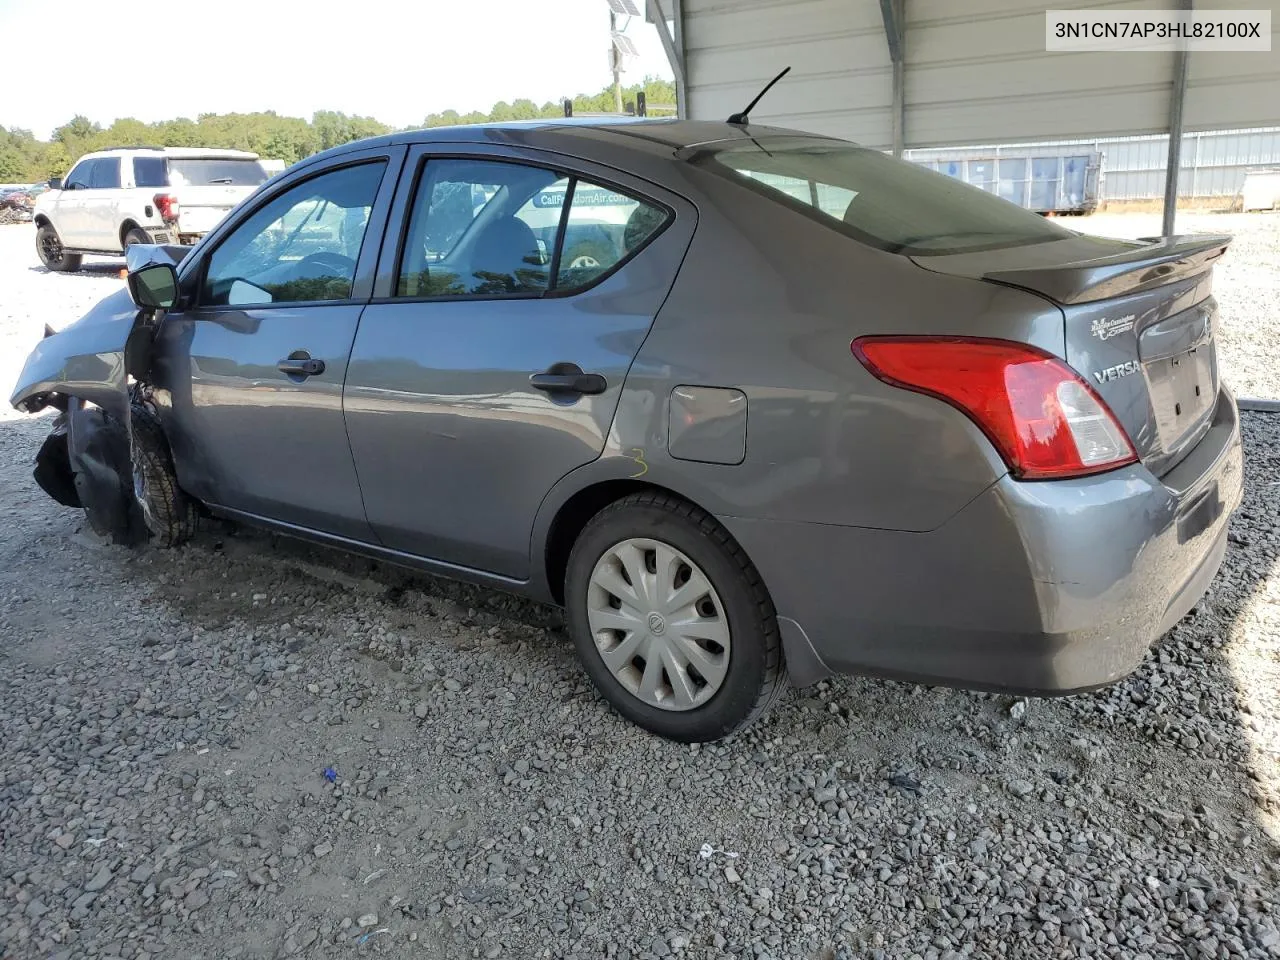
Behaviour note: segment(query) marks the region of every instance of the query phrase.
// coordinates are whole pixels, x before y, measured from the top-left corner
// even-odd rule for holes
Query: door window
[[[449,159],[430,161],[425,168],[410,219],[397,288],[398,297],[538,296],[550,290],[577,291],[591,284],[637,251],[667,222],[667,211],[614,190],[543,168],[499,161]],[[551,276],[552,264],[559,262],[555,277]]]
[[[88,189],[97,160],[85,160],[77,164],[67,178],[64,184],[64,189]]]
[[[94,189],[112,189],[120,187],[120,161],[118,157],[101,158],[94,161],[90,185]]]
[[[566,179],[549,170],[520,164],[477,160],[447,159],[428,162],[419,182],[401,262],[397,295],[413,297],[459,297],[539,294],[547,289],[550,263],[560,221],[560,207],[539,206],[533,198],[549,188],[567,188]]]
[[[384,160],[337,169],[300,183],[269,201],[231,232],[210,256],[200,300],[201,305],[244,307],[284,303],[343,300],[350,296],[368,220],[386,165]]]

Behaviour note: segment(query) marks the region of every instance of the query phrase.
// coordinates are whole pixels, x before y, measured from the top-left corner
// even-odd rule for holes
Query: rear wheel
[[[82,255],[65,253],[60,237],[52,225],[46,223],[38,227],[36,237],[36,249],[41,262],[48,270],[56,272],[71,272],[79,269],[82,261]]]
[[[124,234],[122,246],[126,252],[128,247],[137,244],[148,244],[152,243],[150,236],[140,228],[134,226]]]
[[[725,529],[709,515],[686,502],[664,493],[632,494],[604,509],[587,524],[571,551],[565,587],[567,618],[578,653],[595,686],[624,717],[661,736],[686,743],[720,739],[760,717],[785,689],[787,679],[774,607],[756,569]]]

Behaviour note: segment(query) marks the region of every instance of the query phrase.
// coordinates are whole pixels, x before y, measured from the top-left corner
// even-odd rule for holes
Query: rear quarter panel
[[[718,515],[921,531],[937,528],[1006,472],[1005,464],[969,418],[942,401],[884,385],[869,374],[851,354],[850,342],[859,335],[901,333],[974,335],[1022,340],[1061,356],[1064,348],[1061,312],[1038,297],[1002,286],[929,273],[902,257],[875,250],[732,183],[702,171],[698,185],[699,226],[674,287],[629,374],[606,453],[643,466],[627,472],[676,489]],[[748,397],[746,456],[740,465],[722,465],[676,460],[668,454],[668,420],[672,389],[683,384],[732,387]]]

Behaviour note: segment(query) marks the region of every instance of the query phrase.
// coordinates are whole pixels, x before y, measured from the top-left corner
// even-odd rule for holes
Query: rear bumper
[[[1080,480],[1027,483],[1002,478],[936,531],[915,533],[827,525],[721,518],[755,562],[771,592],[788,639],[787,652],[805,683],[826,672],[866,673],[954,686],[1047,695],[1090,689],[1116,681],[1136,668],[1151,645],[1196,604],[1217,572],[1226,549],[1228,520],[1242,496],[1243,466],[1237,409],[1231,395],[1222,391],[1210,431],[1180,465],[1159,480],[1140,464]]]

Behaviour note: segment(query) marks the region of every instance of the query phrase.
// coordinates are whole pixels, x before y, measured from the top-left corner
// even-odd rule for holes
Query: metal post
[[[617,17],[615,12],[610,10],[610,42],[615,108],[616,113],[623,113],[622,95],[620,81],[620,63],[621,55],[617,45],[612,38],[617,29]]]
[[[1169,137],[1163,212],[1162,235],[1168,237],[1174,234],[1178,193],[1178,185],[1183,134],[1183,114],[1189,62],[1189,51],[1179,50],[1174,53],[1174,66],[1169,115]],[[1192,10],[1192,0],[1182,0],[1181,6],[1182,10]]]
[[[685,52],[683,30],[683,0],[671,0],[672,6],[674,35],[673,40],[673,47],[679,67],[679,71],[676,75],[677,109],[677,118],[688,119],[688,105],[687,78],[685,72]]]
[[[648,20],[654,24],[665,52],[675,80],[677,100],[677,116],[684,118],[686,109],[685,101],[685,82],[680,0],[673,0],[673,6],[675,31],[674,38],[668,26],[666,15],[660,0],[648,0],[646,15]]]
[[[900,158],[903,154],[905,135],[905,72],[904,49],[905,25],[904,14],[905,0],[880,0],[881,11],[892,68],[892,127],[893,155]]]

